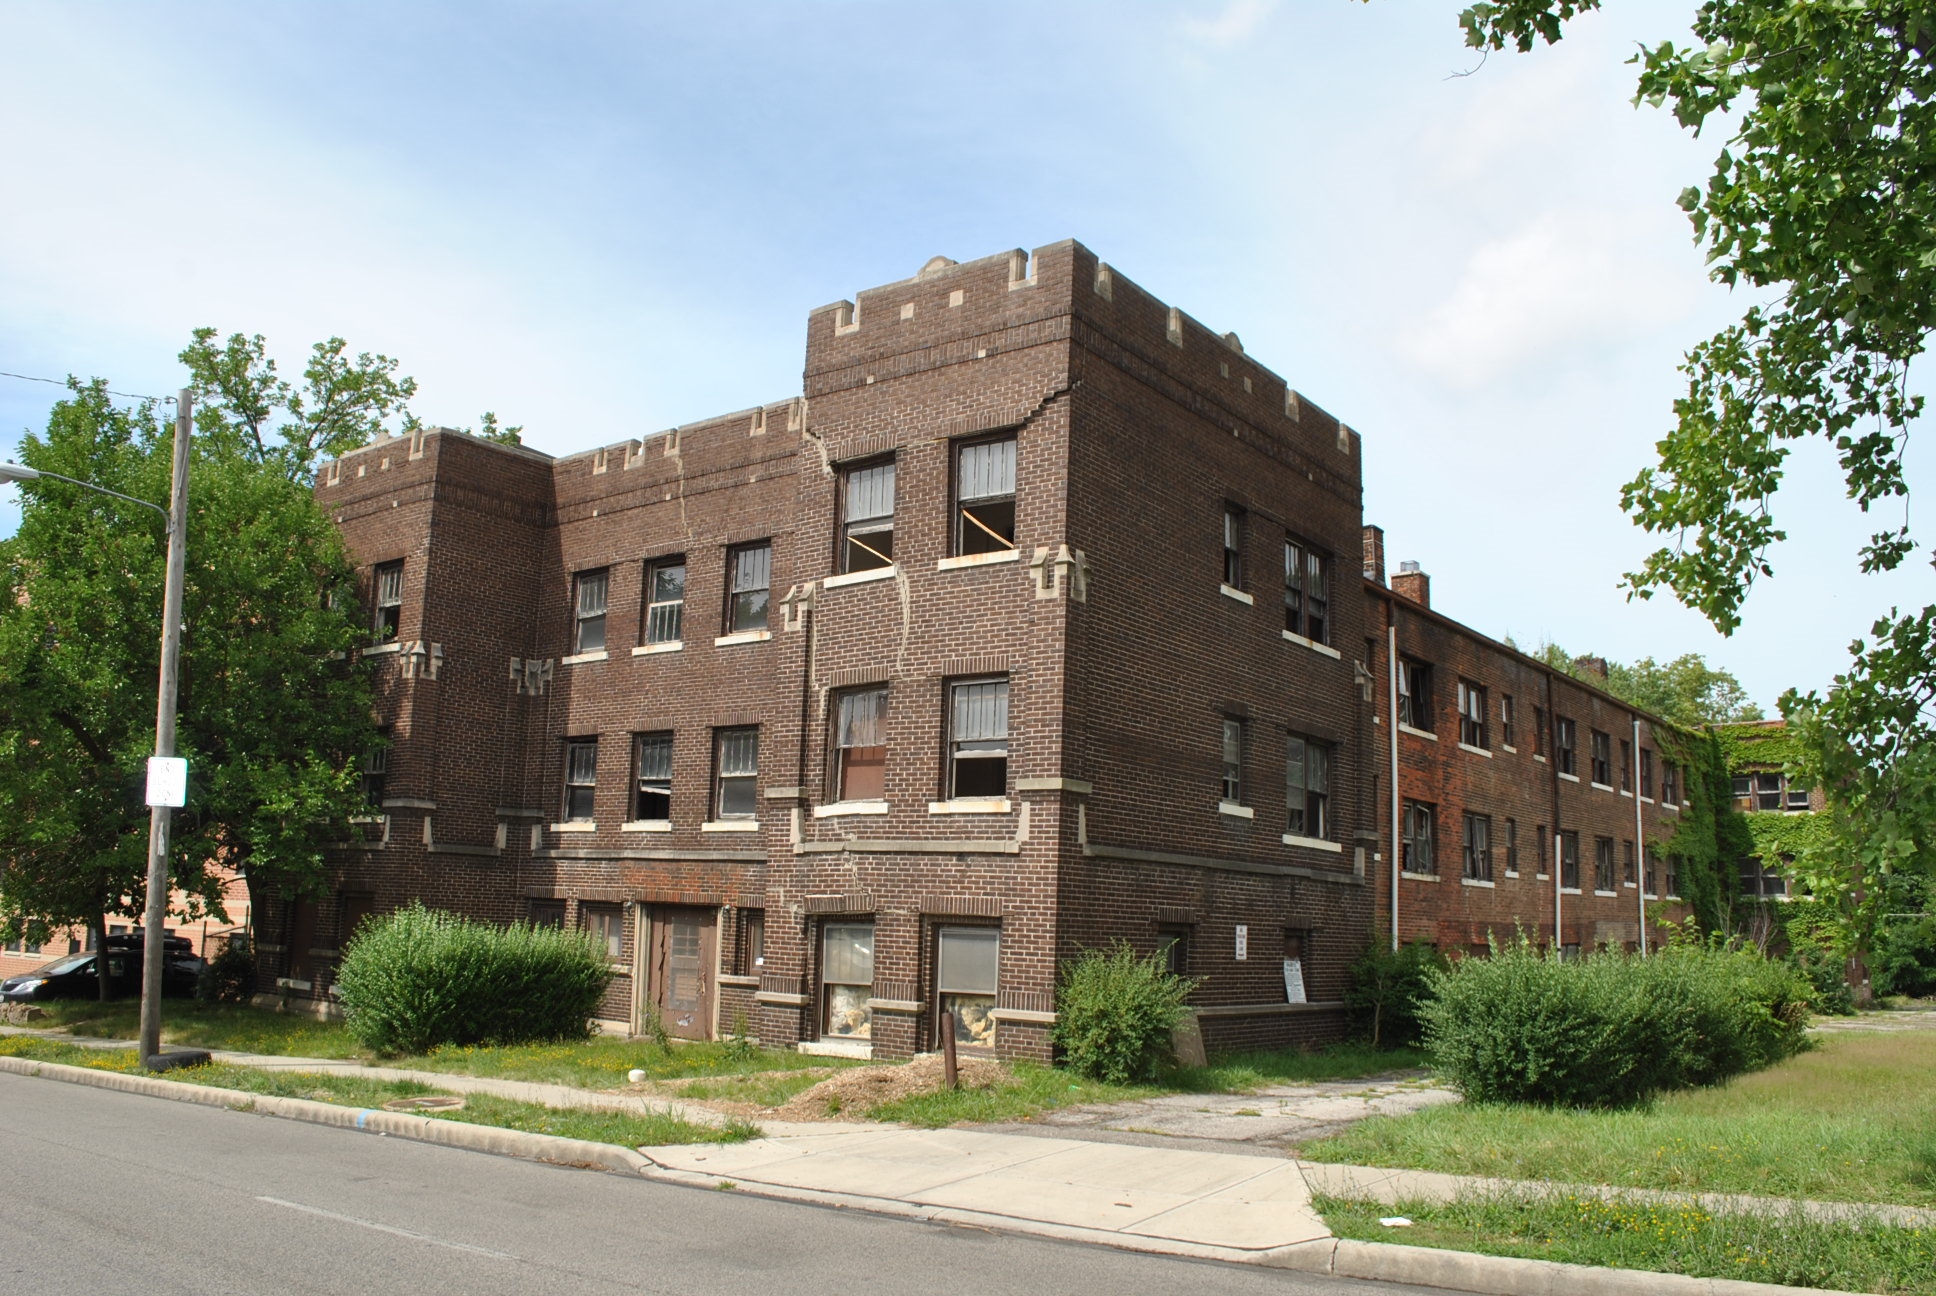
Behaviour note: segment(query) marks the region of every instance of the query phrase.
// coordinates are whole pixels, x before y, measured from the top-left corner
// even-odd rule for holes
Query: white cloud
[[[1469,253],[1451,293],[1398,333],[1398,351],[1418,368],[1454,386],[1474,387],[1521,369],[1547,355],[1591,343],[1620,345],[1687,314],[1697,297],[1683,270],[1662,257],[1657,246],[1659,220],[1647,212],[1546,211],[1515,231],[1483,242]]]
[[[1181,28],[1187,36],[1204,44],[1219,48],[1230,48],[1252,36],[1276,6],[1276,0],[1230,0],[1221,13],[1211,18],[1189,18],[1181,22]]]

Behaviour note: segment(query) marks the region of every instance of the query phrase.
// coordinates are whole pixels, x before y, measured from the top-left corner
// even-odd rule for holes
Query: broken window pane
[[[970,555],[1015,549],[1016,441],[1011,437],[1000,440],[963,445],[956,452],[956,517],[953,529],[956,555]]]
[[[889,460],[849,470],[846,475],[844,533],[842,549],[842,572],[857,572],[887,567],[893,563],[895,489],[895,461]]]
[[[637,789],[633,819],[641,821],[666,821],[670,819],[670,803],[672,768],[672,733],[640,734],[637,740]]]
[[[950,780],[949,795],[953,798],[999,798],[1005,796],[1008,748],[1008,679],[964,681],[951,686]]]

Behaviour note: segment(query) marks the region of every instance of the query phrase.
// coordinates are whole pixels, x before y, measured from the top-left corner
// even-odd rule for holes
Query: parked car
[[[66,998],[96,998],[99,992],[96,953],[83,952],[60,958],[28,973],[0,980],[0,1002],[27,1002]],[[109,935],[106,952],[111,996],[119,998],[140,995],[145,944],[140,933]],[[185,938],[169,936],[164,939],[163,993],[172,996],[193,996],[203,961],[192,953],[192,944]]]

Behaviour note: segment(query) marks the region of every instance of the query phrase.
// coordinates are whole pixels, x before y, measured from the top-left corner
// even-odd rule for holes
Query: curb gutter
[[[667,1168],[631,1148],[422,1116],[250,1093],[145,1076],[0,1056],[0,1072],[415,1140],[460,1149],[572,1167],[606,1169],[668,1183],[715,1189],[729,1187],[749,1195],[907,1218],[1102,1245],[1124,1250],[1215,1260],[1501,1296],[1863,1296],[1857,1293],[1531,1260],[1397,1244],[1328,1239],[1259,1251],[1201,1245],[956,1209],[926,1207],[889,1199],[741,1181]]]

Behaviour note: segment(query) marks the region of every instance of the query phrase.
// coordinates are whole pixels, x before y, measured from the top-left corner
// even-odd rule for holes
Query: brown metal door
[[[651,983],[651,996],[666,1031],[676,1037],[699,1040],[712,1038],[717,940],[717,914],[709,909],[663,908],[653,912]]]

